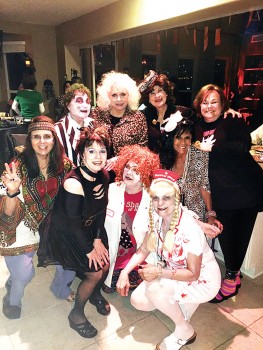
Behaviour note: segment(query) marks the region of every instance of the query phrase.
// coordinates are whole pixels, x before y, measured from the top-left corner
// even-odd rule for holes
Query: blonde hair
[[[173,213],[172,219],[170,223],[169,229],[165,236],[165,239],[163,245],[163,249],[171,253],[173,248],[174,242],[174,236],[175,228],[178,223],[180,214],[180,192],[178,187],[176,183],[173,183],[169,181],[161,179],[157,179],[153,181],[149,191],[151,197],[156,194],[164,193],[170,195],[175,195],[175,207]],[[154,209],[153,210],[152,199],[151,201],[149,211],[150,226],[150,230],[147,242],[147,249],[150,251],[156,251],[157,247],[157,244],[155,232],[155,228],[153,215]]]
[[[113,87],[117,88],[119,90],[126,90],[128,93],[128,107],[132,110],[138,110],[139,101],[141,96],[138,88],[135,81],[130,77],[126,74],[114,71],[112,71],[107,73],[103,74],[102,79],[97,89],[98,96],[97,99],[97,106],[102,109],[106,110],[110,108],[110,100],[109,95]]]
[[[176,195],[177,192],[180,192],[178,185],[175,182],[175,186],[171,181],[167,181],[163,179],[155,179],[157,180],[153,180],[151,185],[149,191],[151,197],[157,193],[159,194],[161,193],[163,194],[164,192],[169,195]]]

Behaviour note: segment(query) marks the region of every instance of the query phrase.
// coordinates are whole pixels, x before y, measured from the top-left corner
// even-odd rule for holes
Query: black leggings
[[[239,271],[243,263],[252,233],[253,229],[256,219],[258,211],[255,207],[251,208],[223,210],[216,209],[218,220],[220,220],[224,227],[223,231],[218,237],[224,258],[226,269],[232,271]]]
[[[103,283],[108,273],[109,265],[105,265],[101,270],[93,272],[86,272],[82,274],[82,280],[79,285],[77,290],[75,302],[74,306],[70,314],[70,319],[75,323],[82,323],[87,320],[84,311],[85,306],[87,302],[91,295],[95,299],[99,300],[103,298],[100,290]]]

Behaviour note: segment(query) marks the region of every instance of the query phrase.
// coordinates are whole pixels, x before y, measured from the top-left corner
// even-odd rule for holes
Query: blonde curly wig
[[[97,88],[98,97],[97,98],[97,106],[102,109],[106,110],[110,108],[110,102],[109,95],[113,87],[121,91],[127,91],[128,95],[128,107],[132,110],[138,110],[139,101],[141,96],[138,88],[135,81],[130,77],[126,74],[114,71],[112,71],[107,73],[103,74],[101,81]]]

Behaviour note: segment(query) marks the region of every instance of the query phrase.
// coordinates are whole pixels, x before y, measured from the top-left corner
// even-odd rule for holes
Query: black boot
[[[235,280],[239,271],[232,271],[227,269],[225,274],[225,278],[229,279],[230,280]]]

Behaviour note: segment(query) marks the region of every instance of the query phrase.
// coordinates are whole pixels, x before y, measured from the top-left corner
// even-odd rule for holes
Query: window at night
[[[214,72],[214,84],[218,85],[219,86],[224,89],[225,87],[225,76],[226,64],[226,60],[219,59],[215,59]]]
[[[194,60],[192,59],[179,59],[178,64],[178,71],[177,90],[178,88],[177,97],[177,101],[176,103],[186,106],[190,107],[192,103],[192,90],[193,80],[194,64]]]

